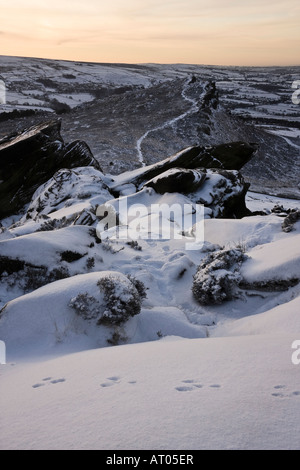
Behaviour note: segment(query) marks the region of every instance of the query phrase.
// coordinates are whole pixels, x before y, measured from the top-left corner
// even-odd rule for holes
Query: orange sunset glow
[[[145,63],[149,62],[164,63],[186,63],[232,65],[298,65],[300,44],[300,0],[243,0],[167,0],[163,3],[159,0],[114,0],[110,2],[102,0],[87,0],[83,2],[76,0],[54,0],[50,2],[42,0],[13,0],[9,2],[0,0],[1,12],[1,22],[0,33],[1,45],[0,54],[6,55],[100,62]]]

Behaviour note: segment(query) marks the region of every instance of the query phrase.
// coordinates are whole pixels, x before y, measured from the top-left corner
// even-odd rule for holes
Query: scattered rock
[[[282,230],[287,233],[293,230],[295,222],[296,223],[299,219],[300,221],[300,210],[298,209],[292,209],[284,219],[282,223]]]
[[[271,212],[279,217],[281,217],[284,219],[281,226],[282,226],[282,230],[287,233],[293,230],[294,229],[294,225],[299,219],[300,221],[300,209],[297,208],[293,209],[285,209],[282,205],[276,204],[271,210]]]

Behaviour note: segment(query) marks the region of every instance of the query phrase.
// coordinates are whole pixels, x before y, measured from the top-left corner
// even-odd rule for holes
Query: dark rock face
[[[250,144],[243,142],[236,142],[216,146],[204,147],[190,147],[162,161],[139,170],[133,177],[132,173],[125,174],[120,185],[120,180],[110,187],[116,198],[130,185],[134,187],[139,191],[146,187],[152,187],[157,194],[172,193],[177,192],[188,196],[194,202],[210,208],[212,212],[212,217],[225,218],[240,218],[251,215],[251,211],[246,206],[245,197],[250,185],[244,179],[239,170],[253,157],[257,150],[256,144]]]
[[[219,180],[217,183],[212,186],[211,194],[213,198],[212,204],[207,204],[204,200],[203,204],[214,209],[214,217],[223,218],[241,218],[252,215],[251,211],[247,208],[245,200],[247,192],[251,184],[245,182],[243,175],[238,171],[230,170],[218,170],[212,169],[206,171],[211,174],[210,178],[213,179],[212,176],[214,174],[218,176]]]
[[[214,82],[209,82],[206,87],[206,93],[203,99],[202,108],[201,106],[202,111],[207,111],[210,115],[212,109],[217,109],[219,102],[219,95],[216,87],[216,83]]]
[[[245,198],[249,185],[244,179],[240,172],[232,170],[202,169],[189,170],[181,168],[177,168],[165,172],[149,181],[145,183],[144,187],[151,187],[159,194],[178,192],[187,195],[196,203],[202,204],[212,210],[213,217],[224,218],[241,218],[252,214],[246,206]]]
[[[144,171],[134,178],[129,181],[139,188],[145,183],[166,171],[175,168],[191,169],[208,168],[213,168],[227,170],[239,170],[249,161],[253,158],[258,149],[256,144],[241,142],[234,142],[214,146],[204,147],[198,146],[190,147],[156,164],[145,167]]]
[[[26,129],[22,133],[9,135],[0,141],[0,218],[16,213],[23,208],[25,204],[29,202],[33,194],[38,187],[52,177],[55,172],[62,168],[72,168],[82,166],[93,166],[100,170],[100,166],[94,158],[87,144],[81,141],[76,141],[69,144],[65,144],[60,134],[61,120],[54,120]]]
[[[214,146],[198,146],[190,147],[164,160],[141,169],[135,175],[130,172],[122,180],[121,186],[112,184],[109,188],[117,198],[126,185],[131,185],[136,191],[140,191],[144,186],[151,187],[159,194],[176,192],[187,195],[195,202],[203,204],[207,207],[211,208],[213,217],[242,217],[249,214],[245,204],[245,196],[249,186],[238,171],[256,154],[257,145],[243,142],[234,142]],[[94,158],[87,144],[79,140],[71,143],[65,144],[60,134],[61,120],[55,120],[29,128],[21,133],[8,136],[0,141],[0,219],[7,216],[18,213],[25,205],[29,204],[35,191],[63,169],[68,173],[77,167],[93,167],[101,171],[100,166]],[[49,187],[49,193],[47,197],[53,197]],[[32,215],[28,211],[28,218]]]
[[[199,188],[206,177],[206,173],[202,171],[198,170],[194,170],[181,168],[176,168],[171,170],[167,171],[145,183],[144,187],[152,187],[157,193],[162,194],[168,192],[172,193],[175,192],[179,192],[183,194],[189,194],[195,191]]]

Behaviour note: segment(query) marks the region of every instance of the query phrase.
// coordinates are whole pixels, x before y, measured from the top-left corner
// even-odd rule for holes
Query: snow
[[[295,341],[300,341],[300,283],[280,291],[238,287],[236,298],[218,305],[199,305],[193,296],[191,288],[197,268],[206,255],[222,249],[240,249],[248,258],[241,264],[240,275],[248,284],[300,279],[300,220],[288,234],[282,231],[282,217],[270,211],[277,204],[287,209],[300,207],[299,201],[248,192],[246,203],[250,210],[267,212],[265,216],[253,216],[240,219],[211,219],[212,209],[205,210],[203,247],[197,250],[188,250],[185,245],[189,237],[159,238],[158,217],[153,217],[153,205],[191,205],[191,198],[177,193],[159,195],[151,188],[138,190],[129,180],[148,169],[161,166],[164,162],[144,166],[143,142],[151,132],[168,129],[199,109],[202,100],[187,96],[185,84],[182,93],[187,110],[159,125],[152,123],[150,129],[136,139],[140,168],[117,176],[104,174],[91,168],[62,170],[36,191],[24,217],[13,216],[0,222],[0,256],[11,257],[27,264],[31,268],[45,267],[48,273],[59,267],[67,268],[69,276],[24,293],[22,276],[6,273],[0,280],[0,340],[6,343],[6,364],[0,364],[1,399],[0,404],[0,449],[25,450],[50,449],[121,450],[300,449],[300,397],[299,364],[292,362]],[[147,66],[147,73],[137,66],[43,61],[43,73],[54,82],[53,89],[38,82],[35,59],[25,61],[21,58],[0,57],[3,64],[20,63],[20,67],[3,73],[8,90],[21,86],[16,92],[9,92],[2,112],[14,109],[47,109],[44,95],[73,107],[92,101],[95,96],[87,91],[96,87],[132,85],[142,87],[195,73],[195,65]],[[278,124],[263,127],[270,133],[279,135],[297,149],[299,129],[281,127],[283,113],[297,122],[296,107],[287,101],[282,105],[280,94],[255,89],[251,80],[247,83],[240,69],[196,68],[204,83],[215,76],[218,90],[224,90],[226,103],[233,106],[232,114],[277,118]],[[98,281],[108,275],[117,277],[124,288],[119,291],[123,300],[129,299],[129,274],[145,284],[147,296],[142,302],[140,312],[118,327],[97,324],[80,316],[72,306],[80,293],[95,298],[104,313],[104,294],[99,290]],[[145,206],[148,210],[140,225],[140,237],[135,245],[113,237],[101,242],[90,232],[97,227],[96,208],[104,204],[117,213],[119,201],[113,198],[113,191],[120,191],[129,209]],[[220,175],[212,173],[201,189],[201,197],[212,203],[212,187],[222,183]],[[62,252],[72,251],[83,257],[73,262],[61,261]],[[168,212],[162,221],[162,228],[171,226]],[[119,345],[111,345],[114,333],[119,334]],[[70,93],[64,85],[72,83],[74,75],[75,88]],[[89,216],[96,221],[84,226],[82,220]],[[148,237],[149,220],[157,225],[151,226],[153,238]],[[265,80],[257,75],[256,82]]]
[[[80,250],[82,253],[84,245],[88,245],[90,239],[88,235],[89,227],[79,226],[69,228],[71,227],[66,227],[55,231],[39,232],[23,235],[5,240],[0,241],[1,245],[0,244],[1,255],[6,256],[20,258],[29,263],[36,265],[43,263],[50,265],[55,265],[59,257],[59,253],[72,247],[72,250],[76,251]]]
[[[74,449],[137,450],[154,449],[158,450],[175,449],[179,450],[200,449],[299,449],[299,381],[296,368],[290,360],[292,335],[258,335],[186,340],[174,337],[154,342],[98,349],[67,355],[47,361],[1,366],[1,449]]]
[[[268,215],[262,220],[262,216],[256,216],[246,217],[242,219],[228,220],[230,219],[205,219],[205,236],[207,240],[213,244],[223,245],[227,248],[234,248],[238,245],[243,246],[248,248],[272,241],[276,236],[280,238],[281,232],[281,227],[282,219],[274,215]]]
[[[96,327],[94,323],[85,321],[69,306],[78,293],[87,294],[98,299],[103,312],[105,308],[103,297],[97,284],[99,280],[109,276],[116,281],[123,283],[124,287],[121,291],[122,296],[127,296],[123,300],[127,302],[131,299],[128,293],[130,282],[124,274],[106,271],[87,274],[79,275],[51,283],[24,296],[17,298],[10,302],[2,314],[2,321],[1,332],[5,339],[6,346],[9,351],[14,351],[14,360],[22,360],[38,356],[47,356],[55,354],[55,350],[58,344],[60,350],[65,353],[76,350],[81,347],[88,348],[95,348],[107,345],[106,341],[109,336],[107,328]]]
[[[300,304],[300,298],[298,297],[287,302],[283,305],[276,306],[257,315],[251,315],[232,322],[226,323],[217,327],[213,333],[213,336],[217,335],[223,336],[230,331],[230,336],[264,335],[275,335],[279,336],[286,335],[292,335],[300,330],[300,317],[294,312],[299,312]]]
[[[22,234],[22,225],[6,233],[7,237],[0,242],[1,254],[18,256],[30,263],[42,261],[53,267],[62,249],[71,249],[97,257],[95,271],[82,273],[83,261],[77,261],[71,271],[72,276],[49,284],[25,295],[20,294],[1,312],[0,336],[7,346],[7,364],[0,365],[1,397],[0,449],[99,449],[112,450],[183,449],[299,449],[299,416],[300,384],[296,366],[292,361],[292,345],[300,336],[300,287],[296,285],[283,292],[244,292],[241,297],[216,306],[199,306],[191,295],[192,278],[207,251],[221,246],[231,248],[242,245],[248,258],[242,265],[241,273],[247,280],[284,279],[300,275],[300,222],[296,223],[292,232],[284,233],[281,229],[282,218],[271,213],[265,216],[246,217],[240,220],[205,219],[205,243],[202,251],[186,251],[182,240],[137,240],[142,249],[136,252],[124,242],[112,243],[113,251],[105,250],[103,246],[89,247],[89,227],[73,225],[53,231]],[[141,313],[131,318],[122,328],[122,333],[127,339],[124,344],[109,347],[107,340],[113,331],[105,326],[97,326],[78,316],[70,306],[70,300],[80,292],[99,297],[97,282],[101,276],[111,272],[123,276],[131,273],[147,286],[147,298],[143,301]],[[247,198],[255,209],[270,208],[273,203],[283,202],[286,207],[297,207],[297,201],[283,200],[252,193]],[[131,196],[133,202],[151,203],[162,198],[170,204],[175,195],[154,195],[147,189]],[[76,197],[70,207],[77,211]],[[28,220],[23,227],[34,222]]]
[[[289,236],[288,244],[286,238],[275,241],[272,243],[258,246],[247,252],[249,259],[245,261],[241,270],[241,274],[243,275],[245,280],[249,282],[276,279],[285,279],[283,280],[298,278],[300,277],[300,234],[299,234]]]

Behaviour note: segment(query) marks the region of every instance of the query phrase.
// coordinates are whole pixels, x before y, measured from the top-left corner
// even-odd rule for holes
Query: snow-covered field
[[[300,340],[300,286],[296,285],[284,291],[241,290],[237,299],[214,306],[199,306],[193,298],[191,291],[192,278],[204,253],[200,251],[186,251],[184,240],[139,240],[140,250],[136,252],[128,246],[117,252],[105,251],[99,246],[91,248],[95,258],[101,256],[101,269],[51,283],[11,302],[0,321],[1,335],[7,346],[7,363],[0,366],[1,382],[1,449],[102,449],[110,450],[182,449],[299,449],[300,380],[296,340]],[[269,280],[299,278],[300,266],[300,222],[296,223],[292,232],[284,233],[281,228],[282,218],[270,211],[269,215],[249,217],[239,220],[205,219],[205,246],[216,244],[228,248],[240,245],[249,257],[242,265],[244,278]],[[70,301],[79,289],[95,295],[96,283],[105,270],[133,274],[149,288],[140,314],[133,317],[124,325],[122,335],[128,339],[118,346],[108,346],[109,329],[105,326],[96,327],[78,317],[70,307]],[[60,244],[79,249],[86,243],[86,226],[73,227],[53,231],[14,236],[2,241],[4,254],[8,255],[10,249],[23,250],[28,261],[35,262],[42,256],[55,265],[55,251]],[[269,209],[278,203],[290,208],[297,206],[297,202],[249,193],[247,203],[250,210]]]
[[[171,337],[154,342],[92,350],[63,356],[46,361],[34,361],[29,363],[1,366],[1,449],[80,449],[131,450],[246,449],[299,449],[299,407],[300,393],[298,368],[291,361],[291,345],[296,333],[269,332],[262,328],[253,336],[249,327],[241,335],[206,339],[186,339]]]

